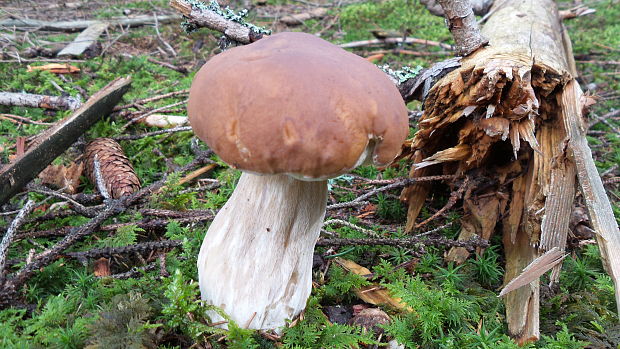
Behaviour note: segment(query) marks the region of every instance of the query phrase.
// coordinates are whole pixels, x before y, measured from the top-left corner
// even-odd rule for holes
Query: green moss
[[[425,39],[443,41],[451,40],[451,37],[441,18],[430,14],[425,7],[416,1],[406,0],[389,0],[385,1],[378,1],[366,2],[347,6],[340,14],[341,21],[345,34],[343,42],[361,40],[372,38],[371,30],[398,31],[402,32],[407,31],[412,32],[411,36]]]

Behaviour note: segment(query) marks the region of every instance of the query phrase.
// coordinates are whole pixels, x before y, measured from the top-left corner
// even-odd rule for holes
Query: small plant
[[[130,225],[123,226],[117,229],[115,234],[107,238],[102,240],[98,243],[99,247],[117,247],[135,244],[137,240],[137,233],[141,232],[145,232],[145,230],[135,225],[132,224]]]
[[[329,282],[324,287],[326,296],[336,298],[342,298],[347,297],[352,290],[371,284],[367,279],[359,275],[345,271],[344,269],[338,266],[333,266],[329,269],[328,276]]]
[[[584,289],[587,285],[591,284],[596,277],[600,274],[598,270],[590,266],[586,259],[577,257],[573,259],[569,257],[564,260],[566,272],[561,275],[563,280],[562,283],[568,287],[579,290]]]
[[[389,220],[396,221],[402,221],[405,216],[405,208],[400,201],[393,199],[388,198],[388,196],[383,193],[379,193],[376,197],[377,207],[377,213],[379,217]]]
[[[187,282],[181,271],[177,269],[174,274],[169,280],[169,283],[164,291],[164,295],[167,299],[169,303],[165,305],[162,311],[164,315],[166,325],[170,327],[179,329],[196,341],[202,341],[205,334],[213,333],[215,329],[207,326],[209,320],[205,313],[205,309],[200,300],[198,286],[194,281]]]
[[[557,324],[561,326],[562,330],[556,333],[555,337],[548,336],[544,335],[542,337],[545,344],[545,349],[580,349],[585,348],[588,343],[583,341],[579,341],[574,338],[572,334],[568,330],[566,324],[558,322]]]
[[[486,249],[482,255],[477,255],[476,257],[469,260],[471,264],[473,264],[476,275],[480,283],[485,286],[491,286],[496,285],[500,282],[503,272],[497,261],[499,255],[495,250],[495,246]]]
[[[477,305],[470,301],[459,298],[442,289],[432,289],[428,286],[418,277],[409,277],[404,280],[400,280],[383,285],[390,290],[393,296],[401,298],[414,311],[394,319],[392,323],[385,326],[387,332],[396,338],[400,344],[404,344],[411,348],[416,348],[416,343],[431,343],[434,339],[444,336],[450,332],[465,329],[469,324],[478,320],[479,314]]]

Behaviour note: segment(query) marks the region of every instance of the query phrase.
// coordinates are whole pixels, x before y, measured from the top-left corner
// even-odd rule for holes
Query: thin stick
[[[113,109],[115,111],[126,109],[131,107],[135,107],[137,105],[155,101],[171,97],[174,97],[178,95],[187,94],[189,93],[189,89],[185,89],[183,90],[175,91],[160,95],[147,98],[139,99],[134,101],[130,104],[122,105],[123,106],[118,106]]]
[[[35,121],[28,118],[16,115],[10,114],[0,113],[0,118],[14,122],[19,123],[24,123],[38,125],[49,126],[54,124],[55,123],[50,123]]]
[[[374,237],[376,238],[380,238],[380,235],[373,231],[369,229],[364,228],[346,221],[339,219],[329,219],[324,222],[322,226],[326,226],[332,224],[337,224],[339,225],[348,227]]]
[[[56,191],[52,190],[41,185],[29,183],[26,188],[30,191],[48,195],[67,201],[71,206],[73,210],[82,215],[91,218],[96,216],[102,206],[88,207],[81,204],[74,200],[69,196]]]
[[[461,198],[469,182],[469,177],[466,177],[463,183],[458,189],[458,190],[452,193],[451,194],[449,199],[445,206],[438,211],[430,217],[422,222],[415,225],[415,228],[419,228],[425,225],[431,221],[442,215],[455,205],[457,201]]]
[[[117,141],[128,140],[135,140],[144,138],[152,136],[155,136],[163,134],[179,132],[188,131],[192,131],[191,126],[182,126],[168,129],[149,132],[140,134],[132,135],[126,135],[112,138]]]
[[[124,125],[122,126],[121,130],[124,130],[131,125],[148,116],[158,112],[172,108],[178,106],[183,105],[187,103],[188,99],[187,98],[186,100],[179,102],[160,107],[152,110],[146,113],[132,119]]]
[[[430,46],[437,46],[445,49],[452,50],[453,48],[452,46],[447,44],[435,41],[415,38],[408,37],[406,38],[393,38],[377,39],[357,41],[347,43],[338,45],[342,48],[353,48],[376,45],[395,44],[405,43],[406,44],[418,44]]]

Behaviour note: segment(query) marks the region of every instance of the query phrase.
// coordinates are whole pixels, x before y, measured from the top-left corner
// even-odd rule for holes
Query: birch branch
[[[9,246],[14,238],[16,233],[19,228],[23,223],[26,216],[34,207],[35,203],[33,200],[29,200],[19,212],[11,223],[3,237],[2,241],[0,244],[0,282],[4,280],[4,272],[6,259]]]
[[[0,105],[39,108],[65,110],[74,110],[80,107],[83,103],[78,99],[73,97],[55,96],[51,96],[23,93],[0,92]]]

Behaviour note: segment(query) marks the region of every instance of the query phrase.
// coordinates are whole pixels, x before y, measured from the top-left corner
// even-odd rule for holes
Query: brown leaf
[[[97,277],[102,277],[111,275],[110,266],[110,262],[108,258],[104,257],[100,258],[94,262],[94,275]]]
[[[386,304],[398,309],[405,310],[412,310],[399,298],[390,296],[387,290],[377,284],[374,284],[354,290],[355,294],[363,301],[374,305]],[[373,275],[370,270],[352,261],[340,258],[335,258],[333,261],[348,271],[361,276]]]
[[[50,165],[39,174],[39,178],[41,179],[43,184],[47,184],[57,188],[62,188],[64,192],[71,194],[77,193],[77,188],[80,183],[79,179],[83,172],[84,165],[81,161],[77,163],[74,163],[67,167],[62,165]]]
[[[385,55],[382,53],[378,53],[380,54],[376,54],[366,57],[366,60],[371,61],[369,62],[375,63],[383,59]]]
[[[383,328],[379,327],[379,325],[384,325],[390,323],[391,319],[387,313],[380,309],[376,308],[368,308],[362,310],[349,321],[349,325],[360,326],[367,330],[371,330],[377,334],[380,334],[384,332]]]

